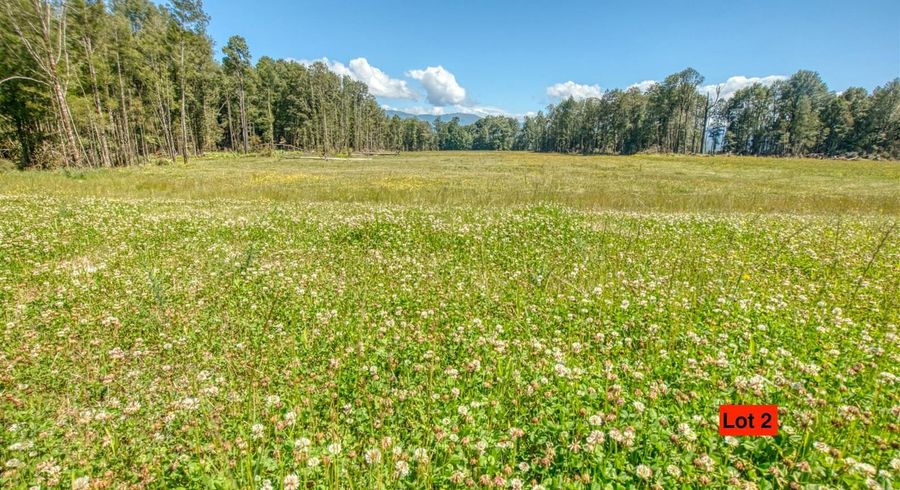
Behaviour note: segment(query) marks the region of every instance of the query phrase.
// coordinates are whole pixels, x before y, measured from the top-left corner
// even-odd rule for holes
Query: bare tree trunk
[[[273,152],[275,148],[274,120],[274,117],[272,112],[271,97],[271,90],[269,87],[267,95],[267,107],[269,128],[270,144],[270,148]]]
[[[231,150],[234,151],[235,149],[235,138],[233,124],[233,118],[232,114],[230,101],[230,97],[226,97],[226,103],[228,122],[230,142],[231,146]]]
[[[323,131],[322,150],[323,154],[327,154],[328,146],[328,133],[327,116],[327,112],[324,103],[324,94],[321,95],[320,101],[320,105],[322,109],[323,125]]]
[[[240,113],[242,137],[243,151],[244,153],[248,153],[249,139],[248,123],[245,104],[245,95],[243,77],[241,77],[239,81],[239,109]]]
[[[701,139],[700,152],[701,154],[705,153],[706,145],[706,136],[708,124],[708,120],[709,112],[711,107],[709,94],[707,94],[707,99],[704,113],[702,129],[701,134]]]
[[[188,152],[187,127],[185,91],[186,89],[185,76],[184,49],[184,42],[183,39],[181,45],[180,74],[180,84],[181,88],[180,107],[181,129],[182,136],[181,149],[182,156],[185,164],[188,164]]]
[[[65,3],[61,1],[61,10],[58,14],[55,41],[53,32],[54,12],[53,6],[46,0],[32,0],[31,5],[39,22],[38,26],[27,20],[21,20],[19,13],[13,11],[9,2],[4,2],[6,15],[15,20],[11,23],[27,51],[46,80],[36,80],[48,86],[57,115],[57,125],[62,136],[62,142],[67,165],[81,166],[83,158],[73,120],[66,98],[65,90],[59,75],[59,62],[65,51]],[[31,32],[38,38],[38,44],[34,43],[22,29],[26,26],[30,27]]]
[[[100,100],[96,74],[92,59],[92,46],[90,38],[86,37],[83,40],[84,48],[92,84],[92,89],[94,102],[98,117],[98,126],[95,130],[97,135],[99,146],[101,163],[105,167],[111,167],[111,161],[109,147],[106,135],[106,129],[102,123],[105,118],[104,111]]]
[[[164,139],[166,143],[166,150],[174,164],[176,161],[176,153],[174,139],[172,133],[168,115],[169,111],[163,100],[163,94],[158,81],[156,82],[157,107]]]
[[[137,144],[132,145],[130,124],[129,119],[122,73],[119,53],[117,49],[116,54],[116,61],[121,109],[122,125],[122,136],[125,148],[123,152],[127,164],[132,163],[132,155],[137,154],[138,150]],[[118,36],[116,36],[116,41],[118,44]]]

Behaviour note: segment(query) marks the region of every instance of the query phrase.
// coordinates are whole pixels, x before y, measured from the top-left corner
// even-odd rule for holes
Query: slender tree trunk
[[[157,107],[164,139],[166,143],[166,150],[174,164],[176,161],[176,153],[175,146],[168,115],[169,111],[167,106],[164,102],[163,97],[163,93],[157,81],[156,85],[157,99]]]
[[[230,146],[231,151],[235,151],[235,138],[233,124],[233,118],[231,109],[230,98],[226,96],[226,103],[228,122],[230,143],[231,147]]]
[[[239,81],[239,109],[240,113],[242,137],[243,153],[248,153],[249,140],[248,123],[246,113],[244,83],[242,75]]]
[[[124,142],[124,154],[126,163],[130,164],[133,160],[132,156],[137,154],[139,150],[136,142],[132,143],[131,132],[126,99],[126,93],[122,73],[119,53],[117,48],[116,55],[116,62],[121,110],[123,140]],[[116,36],[116,41],[118,44],[118,36]]]
[[[707,93],[707,97],[704,114],[701,135],[700,152],[702,155],[705,151],[706,145],[706,134],[708,123],[708,119],[710,107],[710,99]]]
[[[187,124],[186,109],[186,98],[185,93],[186,89],[185,76],[184,69],[185,71],[184,54],[185,49],[183,38],[181,44],[180,62],[181,66],[179,75],[181,92],[180,103],[181,133],[182,133],[181,150],[182,156],[185,164],[187,164],[189,159],[188,154]]]
[[[102,123],[106,117],[100,100],[98,87],[96,73],[92,59],[93,52],[90,38],[85,37],[83,41],[89,72],[91,79],[93,96],[95,107],[98,117],[97,125],[99,126],[95,129],[98,140],[101,163],[105,167],[111,167],[111,161],[109,147],[106,135],[106,129]]]
[[[78,144],[72,120],[72,116],[61,85],[57,76],[54,73],[50,78],[51,89],[54,97],[59,115],[59,124],[64,136],[66,157],[72,160],[73,165],[77,167],[81,165],[82,159],[82,155],[78,148]]]
[[[328,146],[328,133],[327,116],[327,112],[323,104],[322,110],[323,122],[323,133],[322,148],[323,154],[327,154]]]
[[[270,148],[273,152],[275,148],[274,120],[274,117],[272,112],[271,97],[271,89],[269,89],[267,95],[267,107],[269,128],[270,142]]]

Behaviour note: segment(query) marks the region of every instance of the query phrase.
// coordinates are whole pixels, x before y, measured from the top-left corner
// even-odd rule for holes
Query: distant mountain
[[[399,116],[402,119],[412,119],[412,118],[432,123],[439,117],[440,117],[443,122],[450,122],[454,117],[458,117],[461,125],[469,125],[474,123],[481,118],[477,115],[462,113],[457,113],[445,114],[438,116],[429,114],[425,114],[417,115],[401,111],[391,110],[385,110],[385,112],[390,119],[395,115]]]

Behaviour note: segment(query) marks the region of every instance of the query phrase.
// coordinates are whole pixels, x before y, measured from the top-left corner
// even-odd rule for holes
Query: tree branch
[[[19,79],[26,80],[42,84],[47,86],[51,85],[50,84],[44,81],[24,76],[12,76],[4,79],[0,80],[0,84],[2,84],[8,81]]]

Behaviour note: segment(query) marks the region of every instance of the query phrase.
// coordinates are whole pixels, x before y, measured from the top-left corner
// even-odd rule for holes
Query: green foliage
[[[164,5],[148,0],[113,0],[109,4],[94,0],[49,1],[1,0],[4,14],[0,21],[0,72],[14,77],[0,85],[0,145],[24,168],[49,168],[57,166],[122,166],[160,158],[172,161],[217,150],[242,151],[300,150],[322,154],[361,152],[447,150],[513,150],[592,154],[681,153],[730,153],[756,155],[803,155],[900,157],[900,80],[895,80],[869,94],[863,89],[851,89],[840,95],[830,93],[817,73],[804,70],[770,87],[748,87],[726,100],[708,91],[701,93],[702,76],[691,67],[669,76],[643,93],[638,89],[610,90],[598,98],[564,100],[521,122],[505,116],[487,116],[466,127],[455,121],[426,122],[388,117],[363,83],[333,72],[323,63],[308,65],[262,56],[255,63],[245,38],[233,35],[223,48],[221,63],[214,58],[212,42],[206,32],[208,21],[201,0],[173,0]],[[51,28],[46,32],[34,27],[45,23]],[[47,46],[37,51],[27,46]]]

